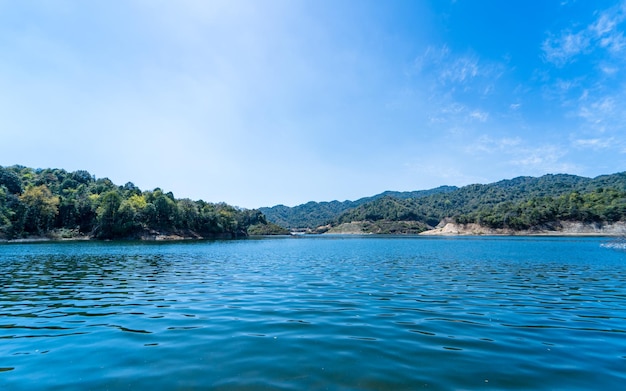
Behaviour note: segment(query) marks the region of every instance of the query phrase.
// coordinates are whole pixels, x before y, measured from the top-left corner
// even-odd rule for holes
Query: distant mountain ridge
[[[352,224],[352,230],[355,222],[362,222],[363,232],[392,233],[417,233],[431,228],[446,220],[451,220],[461,223],[474,223],[496,228],[526,229],[556,221],[612,222],[626,220],[626,172],[589,178],[566,174],[550,174],[539,177],[524,176],[500,181],[489,184],[474,184],[461,187],[444,186],[429,190],[410,192],[398,192],[388,191],[374,196],[362,198],[356,201],[311,202],[291,208],[282,205],[259,209],[270,222],[292,229],[314,229],[325,226],[321,231],[336,229],[343,224]]]
[[[433,194],[450,192],[459,189],[454,186],[441,186],[434,189],[404,192],[394,191],[387,191],[373,196],[361,198],[357,200],[353,201],[348,200],[344,201],[317,202],[313,201],[293,207],[289,207],[284,205],[278,205],[271,207],[263,207],[257,209],[266,216],[267,220],[277,225],[291,229],[313,229],[331,223],[344,212],[384,197],[391,197],[399,199],[411,199],[425,197]]]

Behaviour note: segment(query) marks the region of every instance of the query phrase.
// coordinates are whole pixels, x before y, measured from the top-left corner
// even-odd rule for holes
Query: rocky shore
[[[243,237],[248,236],[243,234],[238,236],[230,233],[221,233],[210,235],[201,235],[191,230],[173,230],[167,231],[145,230],[134,235],[124,238],[118,240],[158,241],[178,241],[191,240],[214,239],[230,239],[238,237]],[[45,236],[30,236],[14,239],[9,239],[0,237],[0,243],[29,243],[59,241],[87,241],[91,240],[98,241],[102,241],[102,239],[97,239],[92,236],[79,233],[77,231],[57,230],[49,231]]]
[[[515,230],[507,228],[498,229],[486,227],[476,224],[460,224],[452,222],[443,222],[434,229],[426,231],[420,233],[420,235],[431,236],[479,235],[538,236],[626,236],[626,222],[606,223],[590,223],[561,221],[527,230]]]

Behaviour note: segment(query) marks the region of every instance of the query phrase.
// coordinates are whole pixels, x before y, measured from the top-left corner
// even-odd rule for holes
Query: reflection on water
[[[619,389],[626,380],[626,253],[601,246],[601,239],[529,238],[364,238],[324,237],[156,244],[134,243],[75,243],[0,245],[0,382],[10,389],[131,388],[172,389],[432,389]]]

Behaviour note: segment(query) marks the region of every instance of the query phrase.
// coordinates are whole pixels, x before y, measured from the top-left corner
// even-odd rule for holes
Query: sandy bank
[[[606,223],[594,223],[572,222],[563,221],[565,222],[556,222],[552,224],[527,230],[497,229],[486,227],[476,224],[459,224],[451,222],[444,223],[434,229],[420,233],[420,235],[443,236],[468,235],[492,235],[545,236],[626,236],[626,222]]]

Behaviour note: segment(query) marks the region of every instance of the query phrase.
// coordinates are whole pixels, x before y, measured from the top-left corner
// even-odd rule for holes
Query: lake
[[[165,243],[125,242],[95,242],[0,244],[0,389],[7,390],[59,389],[244,390],[248,389],[319,390],[511,389],[554,390],[622,389],[626,383],[626,251],[606,245],[611,239],[535,237],[439,237],[318,236]]]

